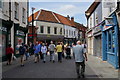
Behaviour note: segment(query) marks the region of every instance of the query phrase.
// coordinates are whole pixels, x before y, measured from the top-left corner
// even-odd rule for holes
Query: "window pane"
[[[57,28],[55,26],[54,30],[54,34],[57,34]]]
[[[40,32],[43,33],[44,33],[44,27],[42,25],[40,28]]]
[[[60,30],[60,34],[62,34],[62,27]]]
[[[47,30],[48,34],[50,34],[50,28],[49,26]]]

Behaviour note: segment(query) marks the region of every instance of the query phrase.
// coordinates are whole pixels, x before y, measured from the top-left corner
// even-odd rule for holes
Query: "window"
[[[71,31],[69,29],[69,35],[71,35]]]
[[[65,34],[65,28],[64,30],[64,36]]]
[[[19,12],[19,4],[15,2],[15,19],[19,19],[18,18],[19,13],[18,15]]]
[[[22,13],[22,22],[25,23],[25,9],[23,7],[22,11],[23,15]]]
[[[54,34],[57,34],[57,28],[55,26],[54,30]]]
[[[62,28],[60,28],[60,34],[62,34]]]
[[[111,38],[111,29],[108,33],[108,51],[112,52],[111,51],[111,41],[112,43]]]
[[[75,35],[75,30],[74,32],[74,37]]]
[[[48,27],[47,30],[48,34],[50,34],[50,27]]]
[[[40,33],[44,33],[44,26],[40,26]]]
[[[0,8],[2,8],[2,0],[0,0]]]

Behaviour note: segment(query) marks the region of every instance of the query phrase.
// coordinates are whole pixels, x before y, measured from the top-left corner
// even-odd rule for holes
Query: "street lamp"
[[[34,13],[33,13],[35,9],[36,8],[32,7],[32,42],[34,45],[34,35],[33,37],[34,33]]]

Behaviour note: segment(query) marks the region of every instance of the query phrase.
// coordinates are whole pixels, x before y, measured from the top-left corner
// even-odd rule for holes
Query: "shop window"
[[[57,28],[55,26],[54,30],[54,34],[57,34]]]
[[[115,32],[113,28],[112,31],[112,51],[114,54],[115,50],[115,40],[114,42],[115,38]]]
[[[48,27],[47,30],[48,34],[50,34],[50,27]]]
[[[40,26],[40,33],[44,33],[44,26]]]
[[[111,38],[111,31],[109,29],[108,36],[108,51],[111,52],[111,41],[112,43]]]
[[[19,11],[19,5],[16,1],[15,3],[15,19],[18,19],[19,13],[18,15]]]

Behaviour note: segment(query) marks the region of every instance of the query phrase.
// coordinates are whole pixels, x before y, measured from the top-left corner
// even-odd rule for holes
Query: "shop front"
[[[19,54],[19,48],[23,42],[25,44],[26,39],[25,41],[26,37],[27,29],[23,27],[19,26],[19,24],[14,24],[15,28],[14,37],[14,44],[15,54]]]
[[[102,41],[101,37],[102,39],[101,35],[102,37],[101,25],[96,25],[98,26],[94,27],[93,31],[94,41],[93,50],[94,56],[96,56],[100,58],[102,58]]]
[[[88,51],[87,52],[88,54],[93,55],[93,31],[91,29],[88,33],[87,31],[87,36],[88,34],[87,39]]]
[[[0,42],[0,52],[1,50],[0,54],[1,52],[0,56],[2,57],[2,61],[6,60],[6,55],[5,57],[6,51],[6,47],[7,49],[8,43],[9,45],[11,40],[10,37],[10,33],[11,35],[10,31],[13,23],[12,21],[8,21],[2,20],[2,24],[0,24],[0,39],[1,37]]]
[[[108,17],[110,18],[107,18],[103,27],[103,28],[102,32],[103,30],[102,35],[102,43],[103,41],[102,45],[103,49],[102,47],[102,52],[103,58],[101,58],[105,61],[107,61],[111,64],[117,69],[119,67],[118,62],[118,25],[117,18],[115,13],[113,13]]]

